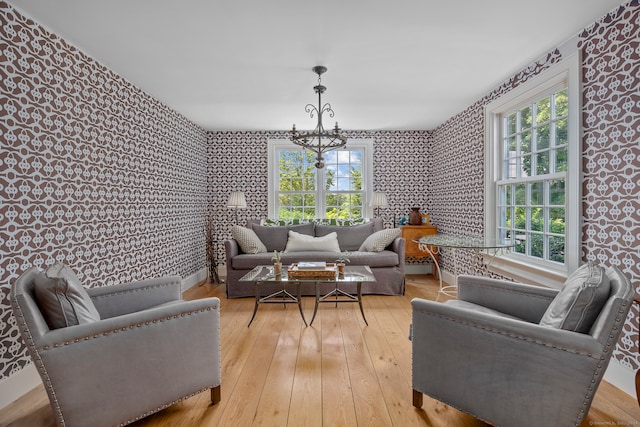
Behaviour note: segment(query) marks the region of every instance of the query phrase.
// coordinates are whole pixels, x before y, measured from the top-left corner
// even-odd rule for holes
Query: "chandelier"
[[[322,104],[321,96],[327,88],[321,84],[321,75],[328,70],[323,66],[316,66],[312,69],[318,76],[318,85],[314,86],[314,90],[318,95],[318,107],[308,103],[304,109],[312,117],[317,116],[317,125],[313,131],[303,132],[299,132],[296,128],[294,124],[290,133],[291,135],[290,140],[297,145],[315,153],[316,157],[315,167],[319,169],[325,167],[323,153],[343,147],[346,145],[347,140],[346,136],[340,134],[341,130],[336,122],[335,127],[330,131],[325,130],[322,122],[323,114],[326,113],[331,117],[335,115],[329,103]]]

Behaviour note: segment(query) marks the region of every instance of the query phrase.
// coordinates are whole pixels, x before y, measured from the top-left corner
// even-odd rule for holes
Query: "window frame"
[[[582,127],[580,118],[581,104],[580,54],[576,51],[561,61],[485,106],[485,207],[484,228],[487,235],[497,235],[498,230],[500,210],[498,206],[498,184],[502,183],[500,171],[503,166],[502,151],[502,117],[522,105],[542,98],[559,85],[566,82],[568,99],[567,132],[567,170],[565,178],[565,259],[563,264],[516,253],[509,252],[497,255],[487,267],[491,271],[520,281],[559,288],[570,274],[578,268],[581,258],[581,232],[582,228],[581,185],[582,179],[581,156]],[[548,176],[565,175],[556,173]]]
[[[279,173],[278,150],[285,148],[294,151],[303,151],[303,148],[295,145],[288,139],[268,139],[268,207],[267,212],[268,218],[276,218],[279,211],[278,202],[278,197],[275,196],[278,191],[279,181]],[[338,150],[363,150],[363,156],[362,154],[363,217],[367,218],[372,216],[373,209],[369,205],[373,192],[373,139],[349,139],[345,148]],[[324,217],[326,191],[324,187],[324,176],[325,166],[320,174],[316,174],[316,199],[320,201],[316,206],[316,217],[322,212],[320,219]]]

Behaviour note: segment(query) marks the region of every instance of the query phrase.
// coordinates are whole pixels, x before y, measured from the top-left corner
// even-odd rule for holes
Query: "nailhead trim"
[[[25,341],[38,371],[43,378],[43,383],[48,394],[51,406],[59,426],[65,427],[66,423],[58,400],[49,375],[41,357],[32,335],[27,325],[22,309],[17,300],[17,296],[15,295],[11,301],[12,307],[17,315],[15,316],[20,330],[26,337]],[[218,386],[220,384],[204,388],[172,402],[161,406],[152,411],[148,411],[143,415],[118,425],[124,426],[168,407],[185,399]],[[101,336],[95,333],[93,336],[76,337],[71,341],[66,341],[63,343],[54,343],[53,346],[57,348],[61,346],[88,340]],[[202,313],[206,311],[219,310],[220,304],[185,313],[181,313],[179,317]],[[140,323],[120,328],[123,331],[144,325]],[[178,314],[159,319],[161,323],[163,321],[178,318]],[[168,283],[163,285],[154,285],[139,289],[141,290],[155,287],[168,286]],[[106,331],[101,335],[106,336],[113,332],[117,332],[118,328],[111,331]],[[218,360],[221,361],[221,350],[218,345]],[[220,325],[218,321],[218,333],[220,333]],[[44,346],[43,350],[49,349],[49,346]],[[133,292],[130,290],[119,293]],[[144,322],[147,326],[149,322]]]
[[[494,328],[483,327],[473,323],[463,321],[447,316],[432,313],[422,310],[417,311],[422,314],[449,320],[457,323],[462,324],[517,339],[548,346],[549,344],[517,335],[503,332]],[[586,414],[588,407],[588,403],[596,390],[592,387],[589,387],[587,392],[584,397],[583,401],[574,425],[578,426]],[[616,317],[612,330],[617,330],[617,326],[621,323],[622,316],[621,315],[627,306],[627,302],[623,299],[621,304],[621,308],[618,313],[620,315]],[[605,356],[610,350],[612,346],[612,342],[613,334],[609,334],[609,339],[603,348],[603,354],[600,358],[601,362],[605,360]],[[590,382],[595,383],[596,379],[600,374],[603,364],[598,364]],[[592,358],[592,354],[586,354],[575,350],[576,354],[586,355]],[[571,352],[567,349],[550,345],[563,351]],[[445,402],[434,395],[433,397],[442,402]],[[454,407],[456,406],[446,403],[450,406]]]
[[[142,419],[152,414],[156,413],[173,405],[181,401],[189,398],[206,391],[218,386],[219,385],[213,385],[215,386],[206,387],[173,401],[157,407],[154,409],[149,410],[138,416],[132,419],[130,419],[119,424],[122,427]]]
[[[17,296],[14,295],[14,298],[11,302],[13,308],[18,315],[16,318],[19,328],[23,334],[28,338],[25,341],[30,352],[34,363],[39,373],[42,377],[48,395],[50,400],[50,405],[52,408],[59,425],[63,427],[66,425],[56,393],[52,385],[50,377],[39,353],[32,335],[27,325],[22,309],[17,300]]]
[[[102,295],[92,296],[92,299],[98,300],[99,299],[107,298],[111,297],[115,295],[121,295],[130,294],[147,291],[147,290],[157,288],[161,288],[173,286],[177,284],[182,284],[178,281],[173,281],[171,282],[167,282],[144,286],[145,287],[140,287],[133,289],[125,289]]]
[[[558,349],[566,352],[588,356],[593,356],[589,353],[585,353],[579,350],[571,350],[564,347],[558,347],[554,344],[548,343],[525,336],[511,333],[507,333],[499,329],[482,326],[470,322],[464,321],[448,316],[430,313],[421,311],[421,313],[431,316],[449,320],[461,324],[505,336],[528,342]]]
[[[48,351],[51,347],[56,348],[80,342],[80,340],[84,341],[99,338],[103,336],[108,336],[115,333],[138,327],[148,326],[152,323],[162,322],[173,319],[183,318],[187,316],[199,314],[208,311],[216,310],[220,307],[209,307],[197,310],[165,317],[151,321],[153,322],[147,321],[130,325],[127,327],[117,328],[97,334],[89,335],[82,337],[77,337],[72,341],[68,340],[63,342],[54,343],[50,345],[46,345],[41,348]]]

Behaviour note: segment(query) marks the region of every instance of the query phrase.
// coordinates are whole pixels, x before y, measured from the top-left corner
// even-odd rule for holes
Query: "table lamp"
[[[230,193],[227,205],[227,208],[234,209],[235,213],[235,223],[238,224],[238,209],[247,208],[247,205],[244,193],[240,191],[235,191]]]
[[[379,216],[379,208],[387,208],[388,206],[388,202],[387,198],[386,193],[382,192],[374,192],[371,201],[370,206],[375,208],[375,217]]]

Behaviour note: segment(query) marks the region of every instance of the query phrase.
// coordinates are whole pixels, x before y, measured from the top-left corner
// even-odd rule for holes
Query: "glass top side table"
[[[457,266],[458,251],[462,249],[474,250],[474,256],[472,261],[472,265],[476,265],[480,260],[482,251],[492,251],[490,260],[487,266],[490,265],[498,252],[512,248],[518,244],[518,241],[514,239],[504,239],[481,236],[472,236],[441,234],[422,236],[412,241],[418,244],[419,249],[430,255],[437,270],[439,281],[439,295],[443,294],[454,297],[456,296],[457,288],[458,264]],[[435,255],[440,254],[441,248],[449,248],[454,250],[454,271],[455,281],[453,285],[443,286],[442,277],[439,265]]]

